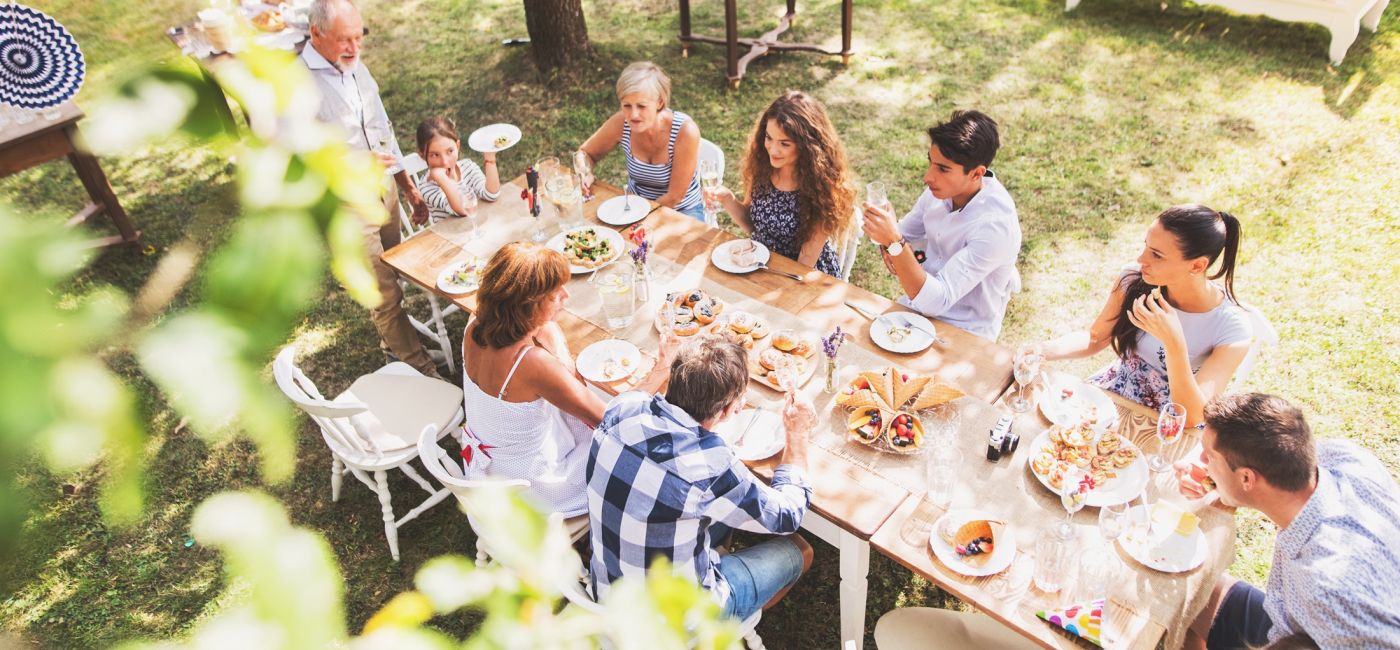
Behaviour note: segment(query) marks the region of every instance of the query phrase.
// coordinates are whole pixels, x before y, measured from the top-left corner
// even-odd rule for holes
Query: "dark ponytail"
[[[1239,221],[1229,213],[1219,212],[1198,204],[1172,206],[1161,213],[1156,220],[1175,238],[1184,260],[1207,257],[1207,269],[1221,258],[1220,269],[1206,277],[1213,280],[1222,278],[1227,299],[1238,304],[1233,287],[1233,279],[1242,232]],[[1125,357],[1136,345],[1141,332],[1126,315],[1136,301],[1156,288],[1143,280],[1140,272],[1133,271],[1122,277],[1124,300],[1119,318],[1115,321],[1111,334],[1111,343],[1114,350],[1120,357]],[[1163,287],[1163,297],[1168,291]]]

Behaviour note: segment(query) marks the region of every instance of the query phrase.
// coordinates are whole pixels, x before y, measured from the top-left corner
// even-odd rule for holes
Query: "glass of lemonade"
[[[613,263],[599,271],[595,284],[601,296],[602,309],[608,328],[615,337],[631,325],[636,308],[636,297],[633,289],[634,267],[630,261]]]

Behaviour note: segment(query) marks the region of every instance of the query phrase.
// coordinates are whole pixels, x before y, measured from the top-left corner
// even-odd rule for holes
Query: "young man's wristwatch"
[[[884,247],[885,252],[891,257],[897,257],[902,253],[905,247],[905,240],[901,236],[901,238]]]

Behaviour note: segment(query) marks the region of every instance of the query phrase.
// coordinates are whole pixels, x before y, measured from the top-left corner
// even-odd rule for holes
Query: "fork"
[[[790,278],[799,282],[805,282],[805,279],[801,276],[794,274],[769,268],[766,263],[757,263],[755,268],[759,270],[763,270]]]
[[[933,340],[933,343],[939,345],[946,345],[947,341],[940,336],[934,331],[916,320],[903,318],[900,318],[900,322],[905,326],[915,329],[930,336]],[[869,310],[859,306],[847,300],[844,304],[863,316],[873,321],[881,318]]]

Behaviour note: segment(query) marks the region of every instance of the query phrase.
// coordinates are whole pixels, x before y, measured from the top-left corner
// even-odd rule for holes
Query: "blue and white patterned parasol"
[[[70,100],[82,85],[85,71],[84,58],[74,38],[61,24],[41,11],[19,4],[0,4],[0,102],[27,109],[36,110],[56,106]]]

